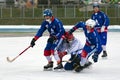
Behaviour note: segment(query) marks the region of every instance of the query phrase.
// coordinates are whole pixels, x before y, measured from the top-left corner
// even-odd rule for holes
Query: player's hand
[[[57,40],[57,37],[55,36],[51,36],[48,40],[48,42],[53,43],[54,43],[55,40]]]
[[[34,37],[31,41],[30,45],[32,46],[30,47],[34,47],[36,39],[35,41]]]
[[[101,32],[104,32],[105,30],[105,26],[102,26],[101,28]]]
[[[53,40],[57,40],[57,36],[54,35],[50,38],[53,38]]]
[[[60,52],[59,55],[60,59],[64,58],[62,57],[64,56],[68,53],[66,52]]]
[[[72,34],[74,31],[74,29],[71,29],[67,32],[70,34]]]

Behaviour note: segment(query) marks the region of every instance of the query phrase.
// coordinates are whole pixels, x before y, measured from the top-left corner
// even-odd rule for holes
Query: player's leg
[[[49,69],[53,68],[53,63],[51,55],[51,51],[50,48],[52,44],[51,43],[47,43],[46,47],[44,51],[44,55],[46,58],[48,62],[47,65],[44,66],[44,69],[48,69],[51,68]]]
[[[48,62],[47,65],[44,66],[44,70],[45,69],[53,68],[53,63],[52,59],[50,55],[51,55],[51,51],[49,50],[45,50],[44,52],[44,56],[45,56]]]
[[[73,70],[74,68],[73,64],[76,62],[72,61],[72,56],[71,54],[71,58],[68,60],[73,62],[69,63],[68,61],[64,66],[64,69],[67,70]]]
[[[82,66],[86,65],[85,64],[88,60],[88,59],[91,55],[93,53],[94,47],[93,47],[86,45],[85,45],[83,49],[81,54],[81,58],[80,65]]]
[[[60,44],[60,40],[56,40],[52,45],[51,48],[51,53],[54,57],[57,62],[57,66],[53,69],[63,69],[63,66],[58,54],[57,50],[55,48],[59,46],[58,44]]]
[[[54,57],[57,62],[57,66],[53,69],[55,70],[59,69],[63,69],[63,66],[60,58],[59,58],[57,50],[54,52]]]
[[[102,32],[101,35],[101,39],[103,52],[102,57],[107,57],[106,45],[107,43],[107,32]]]
[[[97,45],[99,46],[95,49],[97,50],[95,51],[93,56],[92,57],[93,61],[96,62],[98,61],[99,54],[102,52],[102,48],[101,45]]]
[[[85,45],[82,51],[81,56],[80,65],[78,65],[80,66],[76,65],[76,70],[74,71],[79,72],[85,68],[90,66],[90,65],[93,63],[89,62],[88,61],[89,56],[94,52],[92,52],[93,48],[92,50],[91,46]]]

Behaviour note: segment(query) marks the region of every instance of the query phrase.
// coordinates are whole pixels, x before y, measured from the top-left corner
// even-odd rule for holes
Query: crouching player
[[[69,33],[72,34],[76,29],[81,28],[83,29],[86,39],[86,42],[84,46],[81,55],[80,53],[81,58],[80,63],[76,65],[76,70],[74,70],[78,72],[82,70],[85,64],[89,57],[93,54],[92,58],[94,62],[97,62],[98,61],[98,57],[102,50],[100,38],[98,35],[98,33],[94,28],[94,27],[96,24],[96,22],[94,20],[90,19],[89,19],[85,22],[80,22],[75,25],[72,29],[70,29]]]
[[[74,65],[78,63],[79,65],[80,61],[80,53],[82,52],[83,46],[81,42],[76,38],[72,35],[74,34],[69,34],[67,31],[64,36],[65,36],[65,37],[62,42],[58,49],[59,56],[62,62],[62,59],[64,55],[69,54],[71,55],[70,59],[68,61],[70,62],[68,62],[64,65],[64,69],[67,70],[74,70],[76,66]],[[92,63],[88,61],[88,63],[87,61],[85,65],[89,65]]]

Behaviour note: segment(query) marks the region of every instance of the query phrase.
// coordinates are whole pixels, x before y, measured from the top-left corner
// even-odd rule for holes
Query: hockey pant
[[[107,32],[100,32],[99,34],[101,41],[102,45],[106,45],[107,43]]]
[[[101,53],[102,49],[101,45],[98,46],[98,48],[94,47],[90,48],[92,47],[90,46],[85,45],[81,54],[81,58],[80,65],[82,66],[86,65],[85,64],[88,60],[88,59],[93,53],[99,55]]]

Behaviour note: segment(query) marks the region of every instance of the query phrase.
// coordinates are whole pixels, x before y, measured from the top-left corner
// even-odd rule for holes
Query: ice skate
[[[88,61],[84,66],[83,68],[87,68],[91,66],[92,64],[92,62]]]
[[[76,63],[73,64],[74,70],[75,72],[79,72],[83,70],[83,67]]]
[[[44,71],[51,71],[53,67],[53,62],[52,61],[50,62],[46,65],[44,67]]]
[[[62,63],[61,63],[57,65],[58,66],[53,69],[56,71],[64,71]]]
[[[103,55],[100,57],[107,57],[107,52],[105,51],[103,51]]]

